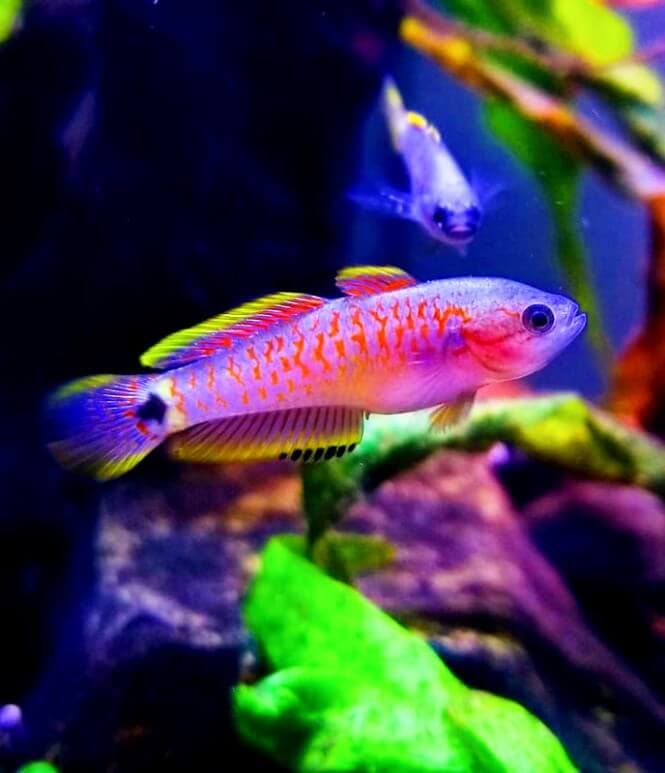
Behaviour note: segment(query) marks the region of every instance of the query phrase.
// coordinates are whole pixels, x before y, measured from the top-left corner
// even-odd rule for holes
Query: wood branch
[[[665,169],[658,166],[647,156],[618,137],[610,136],[576,113],[568,104],[501,67],[478,56],[469,40],[454,32],[439,32],[415,17],[406,17],[401,24],[401,38],[412,47],[436,61],[446,71],[482,95],[507,102],[522,115],[551,135],[572,153],[587,163],[625,193],[640,200],[647,201],[665,194]]]

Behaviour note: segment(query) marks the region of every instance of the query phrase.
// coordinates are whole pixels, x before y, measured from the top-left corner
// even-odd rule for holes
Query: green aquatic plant
[[[605,412],[595,408],[574,393],[563,394],[516,400],[488,402],[477,409],[467,422],[451,430],[444,438],[445,446],[474,450],[484,450],[499,440],[520,448],[532,457],[586,477],[630,483],[647,488],[665,497],[665,445],[641,432],[629,429]]]
[[[560,743],[545,725],[517,703],[466,686],[443,663],[425,641],[406,630],[352,588],[328,577],[280,537],[269,542],[262,556],[260,572],[252,584],[245,607],[246,622],[264,655],[271,673],[254,685],[239,685],[234,692],[234,717],[241,737],[291,769],[304,772],[342,771],[399,773],[450,770],[465,773],[538,771],[544,773],[576,770]]]
[[[471,451],[483,451],[499,441],[521,449],[531,457],[584,477],[629,483],[643,487],[665,496],[665,445],[640,431],[627,428],[606,412],[596,408],[574,393],[559,393],[553,395],[516,399],[491,401],[477,405],[467,420],[443,433],[431,432],[427,413],[387,416],[374,416],[367,424],[362,442],[352,455],[326,464],[303,467],[303,500],[310,545],[314,545],[326,532],[340,521],[353,501],[385,480],[411,467],[442,448],[454,448]]]

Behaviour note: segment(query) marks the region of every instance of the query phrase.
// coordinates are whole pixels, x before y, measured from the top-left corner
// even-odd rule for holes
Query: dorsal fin
[[[401,269],[391,266],[355,266],[342,269],[336,276],[336,286],[346,295],[359,297],[387,292],[414,286],[418,284],[417,280]]]
[[[430,123],[422,114],[412,111],[408,111],[406,117],[409,124],[422,131],[434,140],[437,144],[441,143],[441,136],[437,128]]]
[[[140,358],[141,365],[162,369],[173,368],[216,353],[219,349],[231,347],[236,338],[245,338],[286,320],[291,319],[320,307],[326,303],[325,299],[312,295],[284,292],[266,296],[244,304],[234,309],[207,320],[193,327],[178,331],[166,337],[146,351]]]

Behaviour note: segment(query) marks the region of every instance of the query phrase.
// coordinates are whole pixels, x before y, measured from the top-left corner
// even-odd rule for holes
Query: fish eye
[[[446,231],[450,224],[452,213],[447,207],[437,206],[432,215],[432,220],[439,229],[443,231]]]
[[[544,333],[549,331],[554,325],[554,314],[550,307],[543,304],[534,304],[527,307],[522,314],[522,321],[524,326],[532,332],[539,333]]]

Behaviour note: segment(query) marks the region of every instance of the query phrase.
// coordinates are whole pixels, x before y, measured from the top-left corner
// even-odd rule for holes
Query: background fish
[[[480,225],[482,209],[479,197],[444,144],[437,129],[420,114],[406,109],[395,83],[388,77],[383,86],[383,108],[393,146],[403,159],[410,181],[410,193],[384,188],[376,194],[359,192],[351,193],[351,199],[365,207],[418,222],[433,238],[454,246],[464,246],[474,238]]]
[[[572,300],[504,279],[484,278],[449,279],[419,284],[408,274],[394,267],[353,267],[339,272],[336,283],[346,296],[332,301],[306,294],[282,293],[268,296],[163,339],[141,357],[142,364],[166,372],[132,376],[101,375],[84,378],[61,387],[49,400],[53,455],[64,465],[106,480],[123,474],[165,440],[173,457],[193,461],[222,461],[287,457],[306,461],[341,456],[360,440],[366,413],[397,413],[435,406],[431,424],[442,427],[466,413],[480,385],[518,378],[541,368],[581,332],[587,319]]]

